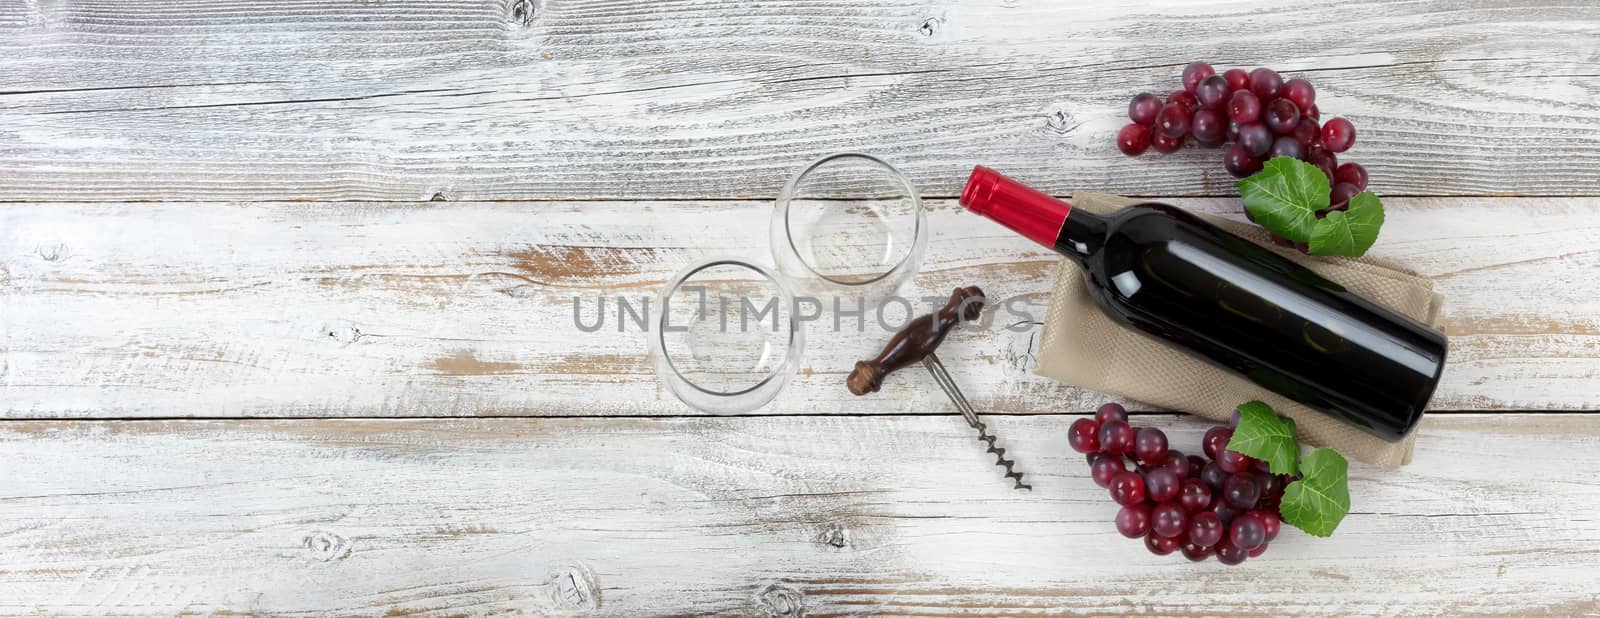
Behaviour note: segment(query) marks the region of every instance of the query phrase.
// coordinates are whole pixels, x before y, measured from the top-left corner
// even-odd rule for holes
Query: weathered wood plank
[[[0,409],[9,417],[287,416],[674,415],[689,411],[660,387],[646,358],[648,336],[630,323],[619,333],[614,301],[602,330],[587,334],[574,325],[574,297],[580,301],[584,324],[594,324],[599,298],[623,295],[639,306],[677,270],[698,257],[728,253],[768,262],[767,203],[685,202],[640,203],[176,204],[14,204],[0,207],[0,376]],[[1452,337],[1451,364],[1433,405],[1439,409],[1589,409],[1600,399],[1600,304],[1589,280],[1600,265],[1592,240],[1600,230],[1600,200],[1585,199],[1391,199],[1388,225],[1376,251],[1434,276],[1447,298],[1445,325]],[[1023,298],[1015,308],[1042,313],[1055,266],[1054,255],[944,200],[931,202],[929,259],[906,296],[943,296],[958,285],[980,284],[995,298]],[[764,412],[902,413],[944,409],[949,403],[918,373],[891,380],[883,395],[853,399],[842,387],[843,372],[888,337],[873,315],[864,318],[866,334],[833,331],[832,307],[810,326],[806,360],[793,385]],[[957,335],[941,354],[971,397],[985,410],[1028,413],[1090,410],[1106,398],[1031,375],[1032,330],[995,329]],[[1179,200],[1198,211],[1223,212],[1238,208],[1236,199]],[[906,316],[891,306],[884,318],[896,328]]]
[[[1172,91],[1181,65],[1195,59],[1269,66],[1314,77],[1323,111],[1356,120],[1361,140],[1350,156],[1368,165],[1380,192],[1398,195],[1485,194],[1600,195],[1600,5],[1546,1],[1435,2],[1199,1],[1148,9],[1147,3],[989,0],[978,2],[563,2],[532,0],[444,0],[400,2],[196,0],[81,3],[0,1],[0,200],[360,200],[590,198],[766,198],[805,160],[840,150],[872,150],[903,166],[930,195],[953,196],[970,165],[984,162],[1020,174],[1057,193],[1085,186],[1139,195],[1219,195],[1233,192],[1214,150],[1126,161],[1111,146],[1128,99],[1138,91]]]
[[[1113,531],[1114,506],[1061,440],[1071,415],[993,419],[1037,489],[1030,494],[1009,490],[958,417],[792,417],[670,420],[592,419],[22,422],[0,423],[0,445],[7,462],[0,495],[0,614],[224,614],[319,615],[551,613],[574,609],[604,615],[764,612],[784,594],[811,614],[1111,613],[1405,615],[1528,614],[1583,615],[1600,611],[1600,582],[1591,566],[1600,550],[1600,531],[1586,515],[1600,502],[1600,483],[1580,472],[1600,466],[1600,425],[1584,415],[1454,415],[1425,421],[1415,463],[1399,471],[1352,467],[1353,511],[1332,539],[1317,539],[1287,528],[1265,556],[1236,567],[1155,556]],[[1168,428],[1178,446],[1199,444],[1201,423],[1156,415],[1144,420]],[[1549,475],[1507,462],[1537,462]]]

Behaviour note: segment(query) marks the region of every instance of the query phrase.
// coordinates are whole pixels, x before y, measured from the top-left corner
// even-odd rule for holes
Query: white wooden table
[[[11,615],[804,614],[1179,613],[1210,614],[1600,614],[1600,249],[1600,6],[1587,2],[1071,2],[1052,0],[801,2],[470,0],[126,1],[0,0],[0,458],[0,613]],[[1154,196],[1209,213],[1239,210],[1215,150],[1125,160],[1111,145],[1131,94],[1174,89],[1180,67],[1193,59],[1313,76],[1323,111],[1355,120],[1361,139],[1350,157],[1367,165],[1390,215],[1376,251],[1435,277],[1445,296],[1451,362],[1408,468],[1352,467],[1353,512],[1329,541],[1287,530],[1265,557],[1234,567],[1153,556],[1113,531],[1114,508],[1064,442],[1064,427],[1109,398],[1031,375],[1031,333],[966,334],[946,344],[945,360],[1030,474],[1035,492],[1012,492],[929,381],[892,380],[884,396],[852,399],[839,383],[876,337],[815,336],[795,383],[755,416],[697,416],[657,384],[640,332],[577,332],[570,320],[573,296],[648,295],[693,258],[725,252],[767,259],[766,219],[780,183],[804,161],[837,150],[873,151],[905,169],[929,199],[932,243],[914,294],[938,294],[974,282],[1005,296],[1047,291],[1055,260],[1046,251],[962,211],[951,200],[972,163],[988,164],[1059,195],[1081,188]],[[1139,421],[1167,428],[1177,444],[1197,444],[1202,423],[1150,410]]]

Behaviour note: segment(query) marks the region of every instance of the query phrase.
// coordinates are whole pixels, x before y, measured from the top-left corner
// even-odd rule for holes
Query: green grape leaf
[[[1277,415],[1267,404],[1259,401],[1251,401],[1237,407],[1241,416],[1237,427],[1227,445],[1226,449],[1269,462],[1271,473],[1294,475],[1299,454],[1299,447],[1294,437],[1295,425],[1293,419]]]
[[[1326,537],[1331,535],[1348,512],[1351,505],[1348,490],[1348,461],[1333,449],[1317,448],[1302,459],[1299,466],[1304,478],[1288,485],[1281,500],[1280,511],[1283,521],[1315,536]]]
[[[1365,253],[1377,239],[1379,229],[1384,221],[1384,210],[1378,197],[1370,191],[1363,191],[1350,199],[1348,211],[1331,211],[1323,219],[1316,221],[1309,243],[1309,252],[1314,255],[1359,257]]]
[[[1245,207],[1257,223],[1268,230],[1295,242],[1310,242],[1318,220],[1314,213],[1330,206],[1330,186],[1328,177],[1317,167],[1290,157],[1275,157],[1265,163],[1261,171],[1237,183]]]

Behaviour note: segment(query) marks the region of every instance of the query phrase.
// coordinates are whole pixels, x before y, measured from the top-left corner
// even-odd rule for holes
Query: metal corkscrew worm
[[[1006,448],[995,447],[997,437],[989,433],[985,424],[979,420],[975,411],[956,385],[936,355],[931,353],[921,360],[941,387],[956,405],[969,425],[979,432],[979,440],[986,443],[988,452],[996,456],[996,465],[1004,467],[1006,478],[1012,478],[1015,484],[1014,489],[1022,489],[1031,490],[1031,486],[1022,482],[1023,474],[1012,469],[1016,461],[1005,458]]]
[[[893,336],[877,358],[857,362],[847,380],[847,385],[851,393],[858,396],[878,391],[885,376],[920,360],[955,405],[969,425],[978,431],[980,440],[986,444],[987,452],[996,456],[996,465],[1005,468],[1005,477],[1014,480],[1014,489],[1031,490],[1031,485],[1023,483],[1023,474],[1014,470],[1015,461],[1005,458],[1006,449],[995,445],[997,437],[988,431],[934,352],[950,331],[962,321],[976,319],[983,309],[984,297],[980,288],[970,286],[954,290],[946,306],[931,314],[918,317]]]

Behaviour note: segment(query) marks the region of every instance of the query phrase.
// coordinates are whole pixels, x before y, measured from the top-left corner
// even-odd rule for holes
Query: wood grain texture
[[[1220,195],[1234,192],[1215,150],[1127,161],[1112,148],[1128,99],[1137,92],[1175,90],[1181,65],[1198,58],[1226,66],[1266,65],[1314,78],[1322,111],[1356,121],[1360,143],[1348,156],[1372,169],[1374,186],[1385,195],[1600,195],[1600,6],[1589,3],[1513,0],[1426,2],[1184,2],[1151,10],[1146,3],[1037,0],[823,2],[466,0],[253,2],[245,0],[78,2],[3,0],[0,8],[0,201],[261,200],[481,200],[568,198],[767,198],[805,161],[837,150],[871,150],[904,167],[929,195],[953,196],[972,163],[991,164],[1059,193],[1083,186],[1137,195]]]
[[[590,203],[230,204],[14,204],[0,208],[0,290],[3,294],[0,406],[9,417],[629,415],[690,413],[660,386],[647,357],[649,336],[632,323],[618,322],[615,295],[641,306],[679,269],[700,257],[723,254],[771,262],[764,232],[771,206],[761,203]],[[1452,338],[1449,368],[1432,406],[1437,409],[1586,409],[1600,398],[1600,304],[1589,274],[1600,268],[1592,240],[1600,229],[1600,201],[1585,199],[1392,199],[1388,223],[1375,252],[1434,276],[1447,299],[1445,326]],[[940,355],[979,408],[1000,413],[1089,411],[1106,397],[1031,375],[1035,328],[1008,329],[1023,311],[1042,317],[1055,268],[1055,255],[945,200],[930,203],[931,251],[905,296],[942,304],[955,286],[979,284],[995,299],[1018,299],[988,330],[954,333]],[[916,413],[948,409],[943,396],[919,371],[894,376],[872,397],[852,398],[842,384],[854,361],[872,356],[907,317],[902,307],[888,306],[882,327],[870,310],[856,325],[827,306],[808,328],[807,352],[793,384],[762,413]],[[1224,213],[1238,207],[1235,199],[1178,200],[1200,212]],[[574,298],[584,325],[594,325],[601,297],[609,299],[603,329],[587,334],[574,325]]]
[[[555,614],[774,614],[783,604],[816,615],[1122,613],[1394,615],[1590,615],[1600,610],[1600,581],[1591,567],[1600,549],[1600,531],[1588,515],[1600,500],[1600,483],[1585,474],[1528,474],[1527,461],[1556,472],[1600,467],[1600,425],[1576,415],[1457,415],[1426,420],[1415,463],[1400,471],[1352,467],[1353,512],[1329,541],[1287,528],[1263,558],[1234,567],[1152,555],[1113,531],[1114,506],[1061,439],[1073,416],[1007,417],[994,423],[1037,489],[1030,493],[1011,491],[958,416],[882,418],[600,419],[20,422],[0,423],[7,468],[0,489],[0,613],[258,615]],[[1203,426],[1187,418],[1153,416],[1179,446],[1198,444]]]

